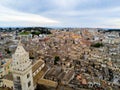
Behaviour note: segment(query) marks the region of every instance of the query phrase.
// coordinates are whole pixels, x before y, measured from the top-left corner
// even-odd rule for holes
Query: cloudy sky
[[[120,28],[120,0],[0,0],[0,27],[9,27],[9,26],[13,27],[26,26],[37,26],[62,27],[93,27],[112,28]]]

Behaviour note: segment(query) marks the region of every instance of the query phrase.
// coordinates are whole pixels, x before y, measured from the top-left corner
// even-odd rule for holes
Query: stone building
[[[25,50],[22,45],[20,41],[15,52],[12,57],[13,57],[13,64],[12,62],[13,69],[12,67],[13,71],[12,74],[13,72],[13,79],[14,85],[13,89],[16,90],[33,90],[34,88],[33,83],[32,70],[32,66],[31,62],[29,58],[29,53],[25,51]]]

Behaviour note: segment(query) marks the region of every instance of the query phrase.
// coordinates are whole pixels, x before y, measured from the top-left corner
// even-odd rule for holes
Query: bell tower
[[[34,90],[33,83],[32,71],[32,67],[31,62],[29,58],[29,53],[25,51],[25,50],[22,45],[21,41],[19,41],[17,48],[15,52],[12,56],[13,62],[12,61],[13,75],[14,89],[15,90]]]

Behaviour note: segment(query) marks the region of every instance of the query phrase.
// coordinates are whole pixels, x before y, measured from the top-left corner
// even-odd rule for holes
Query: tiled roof
[[[41,67],[42,64],[44,64],[44,61],[40,60],[38,61],[33,65],[32,70],[33,74],[39,67]]]
[[[50,80],[44,79],[40,79],[38,82],[38,84],[40,84],[52,87],[57,87],[58,83]]]
[[[37,83],[38,83],[39,79],[41,79],[44,74],[45,74],[48,69],[46,66],[38,73],[38,74],[33,77],[34,84]]]

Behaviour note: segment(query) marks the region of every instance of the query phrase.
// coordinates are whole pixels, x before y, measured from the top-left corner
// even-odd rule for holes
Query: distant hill
[[[117,31],[120,32],[120,29],[110,29],[106,30],[109,32],[113,31]]]

